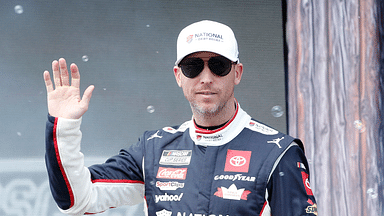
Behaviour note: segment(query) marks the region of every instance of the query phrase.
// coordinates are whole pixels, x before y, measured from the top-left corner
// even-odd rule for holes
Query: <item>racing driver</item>
[[[240,216],[259,215],[288,216],[317,215],[317,205],[309,183],[309,168],[301,141],[284,134],[254,119],[243,110],[234,96],[234,87],[240,83],[243,72],[243,66],[238,57],[238,46],[234,33],[228,26],[214,21],[205,20],[189,25],[180,32],[177,41],[177,58],[173,70],[178,86],[182,88],[185,98],[189,101],[193,115],[191,119],[176,127],[167,127],[157,130],[144,132],[137,143],[125,148],[102,164],[85,167],[83,154],[79,151],[82,136],[80,128],[82,116],[87,111],[94,87],[89,85],[81,98],[79,87],[80,83],[80,74],[76,64],[71,64],[69,74],[65,58],[52,61],[53,82],[48,71],[44,72],[49,114],[46,126],[46,163],[52,195],[61,211],[71,215],[94,214],[125,205],[133,205],[144,202],[146,207],[143,214],[154,216]]]

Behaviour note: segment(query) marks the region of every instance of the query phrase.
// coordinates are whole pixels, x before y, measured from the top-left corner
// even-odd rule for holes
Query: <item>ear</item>
[[[242,77],[243,71],[243,67],[242,63],[239,63],[235,65],[235,81],[234,79],[235,85],[238,85],[240,82]]]
[[[176,66],[175,65],[173,69],[176,81],[179,87],[181,87],[181,76],[182,76],[180,67]]]

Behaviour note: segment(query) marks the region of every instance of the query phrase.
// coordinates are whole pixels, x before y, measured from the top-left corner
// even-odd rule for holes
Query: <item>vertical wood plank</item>
[[[333,203],[341,203],[338,205],[333,205],[332,215],[360,215],[362,208],[359,198],[362,194],[360,186],[361,176],[358,168],[359,136],[359,131],[354,129],[354,121],[360,120],[359,111],[359,87],[360,83],[359,78],[359,56],[360,48],[359,44],[358,13],[359,4],[358,0],[342,1],[333,0],[329,2],[328,10],[329,12],[329,30],[328,34],[329,40],[329,75],[330,89],[329,93],[331,107],[328,111],[331,117],[330,121],[331,125],[331,141],[330,145],[332,162],[331,170],[332,176],[332,197]]]
[[[376,93],[377,103],[380,111],[378,112],[379,119],[382,119],[382,121],[377,121],[377,125],[378,135],[376,139],[379,144],[376,149],[376,152],[378,152],[379,170],[379,177],[378,192],[377,196],[380,204],[379,211],[384,212],[384,207],[383,203],[384,197],[384,123],[383,119],[384,109],[384,53],[384,1],[378,0],[376,2],[378,6],[378,13],[377,17],[379,29],[378,27],[378,38],[377,42],[379,47],[379,87]]]
[[[332,196],[332,173],[330,171],[331,164],[330,144],[333,142],[331,138],[331,130],[330,117],[331,117],[327,111],[331,107],[329,96],[329,72],[328,67],[329,57],[328,53],[329,47],[329,40],[327,32],[329,27],[328,20],[328,5],[327,1],[312,1],[313,11],[313,44],[314,48],[313,59],[314,71],[312,73],[311,85],[314,90],[314,101],[311,107],[314,109],[314,115],[312,119],[314,126],[314,143],[306,145],[314,145],[313,151],[311,152],[313,160],[311,169],[315,170],[312,184],[315,189],[317,196],[319,206],[328,206],[331,208],[325,208],[319,209],[319,215],[333,215],[332,210],[332,205],[333,201]]]
[[[379,133],[378,128],[376,125],[379,118],[380,108],[377,102],[377,93],[380,89],[379,76],[379,68],[380,48],[378,44],[379,29],[377,17],[377,8],[375,0],[368,0],[364,1],[360,1],[360,25],[361,45],[362,49],[361,56],[361,93],[360,102],[361,116],[365,128],[365,132],[361,134],[361,143],[362,147],[361,158],[361,162],[360,166],[364,177],[362,182],[363,198],[362,203],[365,207],[363,213],[365,215],[376,215],[380,210],[380,201],[377,194],[379,193],[378,189],[380,176],[378,164],[379,158],[376,156],[380,154],[376,149],[380,143],[377,138]]]

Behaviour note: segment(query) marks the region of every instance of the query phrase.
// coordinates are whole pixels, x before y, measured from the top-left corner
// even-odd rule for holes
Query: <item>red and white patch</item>
[[[304,186],[306,190],[307,195],[313,196],[313,192],[312,192],[308,177],[310,176],[307,173],[303,172],[301,172]]]
[[[196,138],[199,142],[200,141],[202,137],[201,135],[197,135]]]
[[[224,199],[239,200],[247,200],[247,196],[252,192],[248,190],[243,189],[245,188],[237,189],[237,188],[235,184],[233,184],[228,188],[222,187],[218,187],[216,192],[213,194],[216,196]]]
[[[230,148],[227,152],[226,162],[225,165],[224,171],[229,172],[243,172],[247,173],[249,169],[249,165],[252,151],[248,151],[230,150]]]
[[[187,169],[188,168],[169,168],[159,167],[156,178],[169,179],[177,179],[184,180],[186,179]]]

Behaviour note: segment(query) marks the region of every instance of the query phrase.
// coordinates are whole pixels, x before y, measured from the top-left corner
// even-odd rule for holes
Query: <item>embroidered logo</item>
[[[192,150],[164,150],[161,156],[159,163],[163,165],[189,165],[191,160],[192,152]]]
[[[271,141],[267,141],[267,143],[272,143],[276,144],[279,148],[282,148],[280,144],[280,141],[284,139],[284,137],[280,138],[274,139]]]
[[[223,135],[222,134],[219,134],[215,135],[196,135],[196,139],[199,141],[203,139],[205,141],[210,142],[214,142],[221,141],[223,139]]]
[[[182,193],[179,195],[169,195],[166,193],[163,195],[155,195],[155,203],[157,203],[161,201],[180,201],[183,196],[183,193]]]
[[[306,211],[306,213],[315,214],[313,215],[318,215],[317,210],[317,204],[313,203],[309,198],[307,202],[311,205],[309,206],[307,206]]]
[[[156,187],[157,187],[161,190],[177,190],[179,188],[184,188],[184,184],[186,183],[181,183],[174,181],[165,182],[157,181],[156,183]]]
[[[249,122],[249,126],[248,128],[254,131],[267,135],[274,135],[278,134],[278,131],[274,129],[262,124],[252,120]]]
[[[255,182],[256,178],[257,177],[249,176],[244,176],[241,174],[238,174],[234,175],[216,175],[214,178],[215,181],[219,180],[223,180],[238,181],[244,181]]]
[[[306,170],[306,168],[304,164],[300,162],[297,162],[297,166],[298,168],[302,168],[302,169]]]
[[[313,196],[313,192],[312,192],[308,177],[310,176],[306,173],[302,171],[302,173],[301,171],[304,186],[306,190],[307,195]]]
[[[214,194],[215,196],[220,197],[224,199],[239,200],[247,200],[247,196],[252,192],[248,190],[245,190],[245,188],[239,189],[238,190],[235,184],[233,184],[228,188],[223,187],[217,188],[217,190]]]
[[[152,139],[155,138],[162,138],[162,136],[159,136],[158,133],[160,131],[157,131],[157,132],[147,139],[147,141]]]
[[[225,167],[224,171],[229,172],[248,172],[251,155],[252,151],[248,151],[230,150],[230,148],[227,152]]]
[[[156,212],[156,216],[171,216],[172,214],[172,212],[170,211],[168,211],[164,209],[163,210]]]
[[[156,178],[169,179],[176,179],[185,180],[187,172],[187,168],[169,168],[159,167],[158,172]]]
[[[189,35],[187,38],[186,42],[189,43],[191,43],[193,39],[193,35]]]

